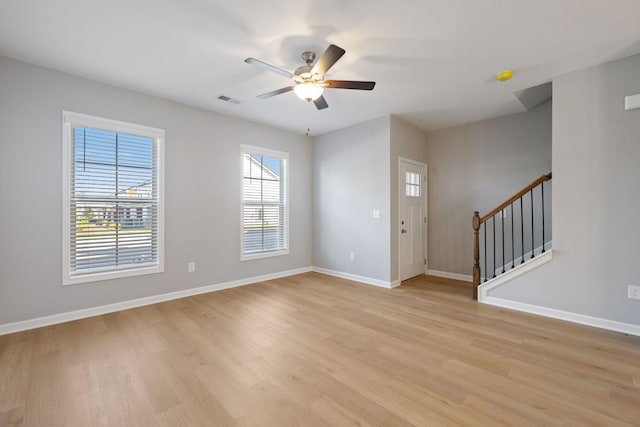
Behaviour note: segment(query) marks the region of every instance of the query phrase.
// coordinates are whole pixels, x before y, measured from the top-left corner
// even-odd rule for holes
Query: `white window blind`
[[[161,158],[161,153],[164,131],[152,128],[70,113],[65,113],[65,136],[68,161],[65,195],[69,198],[66,202],[65,250],[65,280],[67,284],[162,271]]]
[[[288,159],[288,153],[262,149],[256,147],[242,146],[242,232],[242,249],[241,260],[279,255],[288,253]]]

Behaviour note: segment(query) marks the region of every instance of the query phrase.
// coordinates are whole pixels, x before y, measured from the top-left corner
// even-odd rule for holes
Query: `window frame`
[[[405,197],[409,197],[420,198],[422,195],[422,191],[423,177],[421,173],[418,173],[407,171],[405,177]],[[407,191],[410,188],[415,189],[418,195],[412,194],[408,194]],[[417,183],[413,182],[413,179],[406,181],[409,176],[416,179]]]
[[[288,152],[281,151],[243,144],[239,147],[241,152],[240,159],[240,228],[240,260],[245,261],[272,257],[288,255],[290,250],[290,200],[289,196],[290,186],[290,182],[289,178],[290,172],[290,157]],[[244,208],[245,204],[244,195],[244,158],[246,154],[253,155],[257,155],[284,160],[285,165],[284,169],[284,178],[281,177],[281,185],[284,185],[284,191],[282,191],[284,199],[284,232],[285,236],[284,241],[284,249],[273,251],[258,252],[249,254],[244,254]]]
[[[110,119],[64,110],[62,114],[62,140],[63,144],[62,175],[62,216],[62,286],[88,283],[98,281],[123,278],[164,272],[164,153],[165,131],[162,129]],[[113,132],[142,136],[153,138],[157,148],[157,206],[157,264],[122,270],[89,272],[75,276],[71,276],[71,176],[73,137],[73,130],[74,126],[81,126],[107,130]]]

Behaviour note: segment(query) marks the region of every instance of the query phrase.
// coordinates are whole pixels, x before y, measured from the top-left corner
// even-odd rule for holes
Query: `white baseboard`
[[[332,270],[313,266],[312,271],[336,277],[346,279],[389,289],[399,285],[401,283],[398,281],[385,281],[368,277],[356,275],[349,273]]]
[[[571,312],[513,301],[490,296],[484,298],[482,302],[483,303],[515,310],[539,315],[585,325],[614,331],[632,335],[640,336],[640,325],[630,324]]]
[[[401,284],[401,280],[398,279],[393,281],[390,284],[390,288],[394,288],[400,286]]]
[[[429,269],[428,271],[427,269],[427,274],[429,275],[446,278],[465,281],[472,282],[473,278],[471,275],[466,275],[455,273],[446,272],[442,271],[434,270]]]
[[[498,276],[483,283],[478,286],[478,301],[483,303],[485,298],[489,298],[488,293],[489,291],[502,285],[528,272],[541,266],[552,260],[553,250],[548,251],[539,255],[523,264],[519,264],[514,268],[503,273]]]
[[[246,278],[205,286],[146,297],[110,304],[62,313],[15,322],[0,325],[0,335],[8,334],[90,317],[148,305],[182,298],[205,293],[227,289],[304,273],[312,271],[311,266],[297,269]]]

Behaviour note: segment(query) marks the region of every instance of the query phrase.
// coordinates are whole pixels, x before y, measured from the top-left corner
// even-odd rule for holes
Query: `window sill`
[[[72,277],[65,275],[62,282],[62,286],[81,284],[107,280],[118,279],[165,272],[163,266],[149,266],[151,267],[146,267],[120,271],[100,272],[86,274]]]
[[[247,261],[257,259],[288,255],[290,250],[286,249],[285,250],[265,252],[250,254],[241,254],[241,261]]]

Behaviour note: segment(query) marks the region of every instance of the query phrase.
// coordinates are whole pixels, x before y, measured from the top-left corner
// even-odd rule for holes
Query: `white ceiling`
[[[300,133],[317,135],[391,113],[427,131],[523,111],[512,92],[550,81],[553,76],[640,52],[640,0],[283,0],[1,0],[0,5],[0,54],[73,74]],[[307,49],[321,54],[331,42],[345,49],[347,53],[327,74],[327,78],[351,80],[374,80],[378,84],[373,91],[328,90],[324,93],[330,108],[320,111],[289,93],[262,101],[255,96],[291,84],[286,78],[242,62],[249,56],[292,70],[303,63],[300,54]],[[514,69],[514,79],[498,84],[492,76],[506,68]],[[243,101],[237,105],[217,100],[221,94]]]

